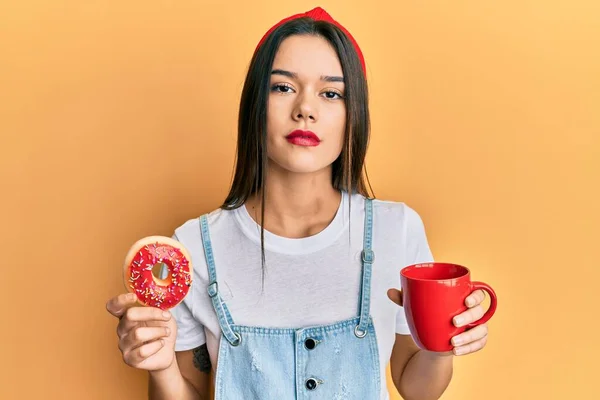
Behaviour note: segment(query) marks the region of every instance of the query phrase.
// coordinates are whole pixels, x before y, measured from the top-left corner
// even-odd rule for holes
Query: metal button
[[[314,339],[310,338],[309,338],[305,340],[304,344],[306,348],[306,349],[311,350],[315,348],[317,343]]]
[[[361,326],[357,325],[354,330],[355,336],[359,338],[364,338],[367,334],[367,330],[361,331],[360,332],[359,327]]]
[[[315,390],[318,384],[317,380],[313,378],[309,378],[306,382],[305,384],[307,389],[310,390]]]
[[[235,332],[234,331],[235,341],[231,342],[231,345],[235,347],[240,345],[239,344],[241,343],[242,339],[241,335],[239,333]]]

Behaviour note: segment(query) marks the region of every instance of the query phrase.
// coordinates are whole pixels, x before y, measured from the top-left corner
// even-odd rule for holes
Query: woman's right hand
[[[137,297],[132,293],[118,295],[109,300],[106,305],[107,311],[119,319],[117,334],[119,338],[119,349],[121,350],[124,362],[131,367],[151,371],[158,371],[170,368],[175,358],[175,342],[177,326],[170,312],[153,307],[136,306]]]

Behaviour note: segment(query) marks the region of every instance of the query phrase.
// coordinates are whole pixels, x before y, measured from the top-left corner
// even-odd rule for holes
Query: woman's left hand
[[[453,337],[450,341],[454,347],[452,352],[456,355],[464,355],[476,352],[484,348],[487,342],[488,330],[487,323],[468,329],[462,333]],[[453,318],[453,324],[458,327],[464,326],[477,321],[483,316],[485,311],[481,305],[485,297],[485,292],[481,290],[475,290],[464,300],[468,310],[458,315]],[[396,289],[390,289],[387,296],[394,302],[402,307],[402,292]]]
[[[453,337],[451,341],[454,347],[453,351],[455,355],[464,355],[476,352],[484,348],[487,342],[488,328],[487,323],[484,323]],[[453,318],[453,324],[458,327],[464,326],[477,321],[482,318],[485,312],[481,304],[485,298],[485,292],[482,290],[475,290],[464,300],[468,310],[458,315]]]

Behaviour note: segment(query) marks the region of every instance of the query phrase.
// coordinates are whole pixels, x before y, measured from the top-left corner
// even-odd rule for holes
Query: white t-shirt
[[[220,295],[228,307],[235,324],[251,326],[293,328],[328,324],[358,316],[365,207],[365,197],[357,194],[350,196],[343,191],[342,200],[333,221],[321,232],[306,238],[294,239],[281,237],[264,231],[266,261],[263,291],[261,265],[260,227],[250,216],[245,206],[229,211],[218,209],[208,214],[208,219]],[[382,382],[385,382],[386,367],[389,362],[396,333],[409,335],[404,310],[387,298],[387,289],[400,287],[400,269],[410,264],[433,261],[422,221],[418,214],[404,203],[388,201],[373,200],[373,237],[372,248],[376,256],[372,267],[371,312],[377,335]],[[206,343],[213,367],[217,365],[219,343],[222,333],[207,288],[209,281],[198,218],[193,218],[177,228],[173,237],[182,243],[190,252],[194,269],[192,288],[184,301],[171,310],[176,320],[178,328],[175,350],[180,351],[192,349]],[[386,384],[382,384],[381,399],[388,399]]]

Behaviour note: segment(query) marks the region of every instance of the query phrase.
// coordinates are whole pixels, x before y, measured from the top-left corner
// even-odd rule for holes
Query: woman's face
[[[307,173],[319,171],[330,166],[340,156],[344,138],[346,115],[344,84],[341,64],[334,49],[325,39],[310,35],[295,35],[287,38],[282,42],[275,57],[271,77],[267,113],[267,154],[270,162],[287,171],[297,173]]]

